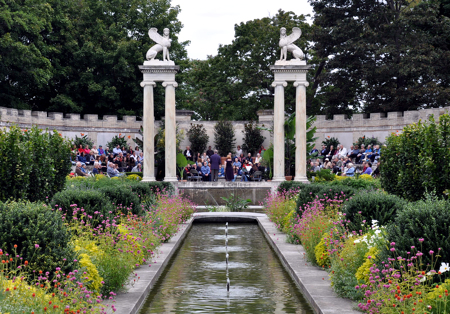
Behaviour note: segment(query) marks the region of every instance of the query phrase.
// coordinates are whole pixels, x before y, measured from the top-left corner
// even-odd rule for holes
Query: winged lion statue
[[[157,43],[157,44],[151,47],[148,51],[146,55],[147,60],[154,60],[158,52],[162,51],[163,53],[163,61],[170,61],[169,53],[169,49],[168,49],[171,45],[171,40],[169,37],[169,32],[170,32],[168,28],[163,29],[163,36],[159,35],[156,28],[151,28],[148,33],[149,37],[155,42]]]
[[[288,36],[286,34],[286,28],[282,27],[280,30],[280,38],[279,45],[281,48],[281,54],[280,61],[286,61],[287,57],[287,51],[292,52],[294,58],[300,60],[304,58],[304,54],[300,48],[294,44],[292,43],[295,42],[300,37],[302,33],[300,29],[301,28],[295,27],[292,29],[292,33]]]

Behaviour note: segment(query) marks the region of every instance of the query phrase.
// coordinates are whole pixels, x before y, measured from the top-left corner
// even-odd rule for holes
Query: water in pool
[[[181,247],[171,260],[157,283],[148,296],[139,314],[160,313],[293,313],[310,314],[314,313],[300,292],[283,267],[256,224],[230,223],[228,227],[228,244],[227,251],[229,255],[228,268],[226,263],[225,232],[225,224],[195,224],[186,237]],[[228,293],[226,286],[228,276],[230,283],[230,289]]]

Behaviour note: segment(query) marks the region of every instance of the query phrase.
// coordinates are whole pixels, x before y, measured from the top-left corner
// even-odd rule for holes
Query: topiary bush
[[[243,150],[254,155],[258,152],[265,139],[265,138],[261,133],[261,129],[259,129],[254,121],[250,121],[250,122],[245,124],[244,126],[244,130],[241,132],[244,134],[243,143],[243,147],[242,145]]]
[[[85,212],[89,215],[94,216],[97,211],[101,214],[105,216],[110,216],[109,211],[115,211],[111,201],[104,193],[99,190],[89,190],[73,189],[69,189],[60,192],[56,194],[53,198],[51,202],[51,207],[57,209],[61,208],[66,215],[66,219],[70,221],[73,216],[73,207],[70,205],[76,204],[76,208],[83,208]]]
[[[71,166],[70,159],[70,143],[63,138],[55,131],[42,131],[36,127],[26,130],[22,130],[13,124],[7,132],[6,129],[0,129],[0,201],[5,201],[11,198],[16,199],[27,199],[31,201],[45,201],[47,197],[51,199],[53,195],[64,188],[66,176],[70,173]]]
[[[348,227],[350,231],[360,231],[364,220],[370,224],[372,220],[377,220],[379,226],[384,226],[394,220],[398,211],[401,211],[406,205],[406,201],[397,196],[379,192],[373,192],[369,193],[360,193],[352,197],[345,205],[342,210],[346,215],[346,219],[349,220]]]
[[[206,148],[209,141],[209,137],[207,134],[205,127],[201,124],[192,124],[191,122],[191,126],[190,128],[187,132],[188,139],[191,144],[191,150],[195,153],[201,153],[206,152]]]
[[[53,273],[57,267],[61,268],[63,272],[67,272],[73,269],[75,253],[71,244],[71,234],[69,230],[65,225],[59,212],[49,209],[46,205],[39,203],[34,203],[22,201],[18,202],[13,201],[0,205],[0,231],[0,246],[2,250],[10,254],[16,251],[24,260],[29,262],[29,266],[27,269],[31,274],[33,270]],[[16,244],[17,248],[13,249]]]
[[[233,125],[230,121],[220,120],[222,121],[217,122],[214,128],[214,134],[215,138],[214,140],[214,144],[218,151],[220,156],[227,156],[229,152],[234,153],[235,141],[235,134],[234,130]]]
[[[134,214],[138,215],[142,214],[142,210],[140,208],[140,199],[130,188],[123,186],[116,186],[110,185],[112,186],[107,186],[103,187],[98,190],[106,196],[112,204],[114,208],[116,208],[126,214],[128,212],[128,208]]]
[[[382,160],[381,169],[381,183],[383,188],[388,192],[413,201],[423,198],[426,192],[435,191],[438,196],[443,196],[443,192],[450,187],[450,137],[450,117],[448,114],[440,115],[438,124],[432,116],[424,124],[420,121],[416,124],[406,126],[401,134],[393,134],[386,139],[386,147],[381,148],[381,156]]]
[[[277,189],[278,192],[282,192],[284,191],[288,192],[292,190],[298,190],[309,184],[300,183],[302,182],[292,181],[284,181],[280,183]]]
[[[408,258],[407,252],[413,251],[410,246],[415,246],[415,248],[423,253],[422,259],[423,265],[432,264],[431,255],[428,253],[432,250],[442,256],[437,261],[438,267],[441,262],[448,262],[450,259],[450,202],[445,200],[440,200],[428,195],[426,199],[413,203],[408,203],[403,210],[398,211],[396,219],[386,227],[388,243],[395,242],[395,252],[390,251],[390,247],[386,246],[380,251],[380,259],[386,261],[388,257],[393,258],[400,256]],[[436,256],[434,260],[436,263]]]

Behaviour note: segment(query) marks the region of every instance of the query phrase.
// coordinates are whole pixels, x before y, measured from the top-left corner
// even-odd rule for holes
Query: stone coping
[[[357,314],[356,305],[352,301],[338,297],[332,288],[327,272],[306,262],[305,252],[303,246],[286,243],[286,234],[279,231],[269,219],[266,214],[246,212],[206,212],[202,213],[195,213],[191,219],[185,223],[180,225],[180,230],[168,243],[164,243],[159,249],[156,257],[148,268],[148,264],[140,267],[135,272],[140,279],[133,285],[127,285],[127,292],[118,293],[115,300],[116,313],[125,314],[132,314],[137,313],[144,302],[149,292],[156,283],[170,259],[183,241],[194,221],[198,223],[207,222],[257,222],[269,243],[292,278],[316,313],[323,314]],[[110,309],[107,313],[113,313]]]

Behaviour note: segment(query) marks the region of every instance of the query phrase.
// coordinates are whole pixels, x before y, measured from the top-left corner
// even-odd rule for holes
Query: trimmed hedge
[[[315,184],[305,184],[298,194],[297,203],[296,209],[299,216],[302,216],[302,212],[301,208],[304,208],[305,205],[313,201],[316,197],[321,198],[326,198],[324,197],[333,198],[337,196],[345,195],[346,199],[354,195],[358,191],[348,186],[344,186],[325,184],[321,184],[317,183]]]
[[[140,207],[140,199],[129,187],[123,186],[106,186],[97,190],[105,195],[109,199],[112,204],[114,208],[123,207],[119,210],[126,214],[127,212],[127,208],[130,208],[132,213],[140,215],[142,211]]]
[[[310,184],[307,184],[295,181],[284,181],[278,186],[277,191],[280,192],[285,191],[287,192],[291,190],[296,190],[301,189],[305,186]]]
[[[90,215],[94,216],[96,211],[100,212],[103,216],[110,216],[109,212],[114,210],[110,200],[104,193],[98,190],[89,190],[73,189],[69,189],[60,192],[55,195],[52,200],[50,204],[52,208],[61,208],[66,215],[67,219],[70,220],[73,215],[73,208],[69,205],[76,204],[76,208],[83,208],[86,213]]]
[[[386,225],[395,219],[397,212],[402,210],[406,205],[406,201],[397,196],[379,192],[374,192],[370,193],[361,193],[354,196],[345,204],[343,211],[346,215],[346,219],[350,221],[348,225],[350,231],[359,231],[364,219],[371,226],[371,220],[377,220],[379,226],[384,226]]]
[[[73,261],[75,257],[75,253],[71,244],[71,234],[61,218],[61,214],[57,211],[53,211],[43,204],[22,201],[18,202],[12,202],[4,204],[0,203],[0,241],[0,246],[5,253],[14,254],[14,245],[18,245],[16,251],[24,260],[29,262],[29,267],[26,269],[31,275],[33,270],[37,271],[41,270],[45,271],[54,272],[58,266],[66,273],[74,268]],[[39,245],[38,249],[34,245]]]
[[[388,257],[393,258],[400,256],[408,258],[407,252],[412,252],[411,255],[416,255],[410,246],[414,246],[423,253],[422,259],[423,265],[431,264],[432,260],[429,253],[432,249],[435,253],[434,261],[436,261],[436,255],[438,252],[438,248],[442,248],[439,252],[441,256],[437,261],[437,267],[442,262],[448,262],[450,259],[450,201],[438,200],[429,196],[426,200],[413,203],[408,203],[403,210],[398,211],[395,221],[387,226],[387,238],[390,243],[395,242],[395,252],[390,251],[390,246],[383,247],[379,258],[386,261]],[[418,240],[422,238],[423,242]]]

